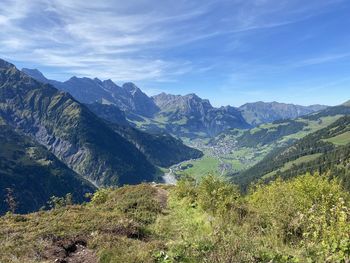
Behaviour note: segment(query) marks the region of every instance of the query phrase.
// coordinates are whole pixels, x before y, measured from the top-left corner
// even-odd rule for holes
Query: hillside
[[[283,103],[273,102],[268,103],[259,101],[261,102],[249,103],[245,104],[239,107],[246,121],[253,126],[257,126],[261,124],[266,123],[273,122],[277,120],[294,119],[299,117],[305,115],[325,109],[328,106],[321,105],[317,105],[305,106],[290,104]]]
[[[80,202],[84,201],[84,193],[95,192],[95,187],[87,181],[70,169],[45,148],[28,137],[19,134],[10,127],[6,125],[0,124],[0,176],[0,214],[3,214],[10,209],[4,201],[8,192],[6,189],[11,189],[14,198],[15,198],[17,205],[14,210],[18,213],[26,213],[36,211],[47,204],[48,200],[53,196],[61,197],[69,193],[72,194],[73,202]]]
[[[151,163],[161,167],[169,167],[173,165],[187,160],[200,158],[204,154],[199,150],[186,146],[182,141],[173,137],[166,133],[160,133],[152,134],[144,132],[129,126],[112,125],[113,129],[122,136],[135,145],[135,147],[143,153]]]
[[[346,187],[350,189],[350,178],[348,172],[348,166],[350,162],[350,115],[345,115],[327,127],[310,134],[288,146],[275,149],[260,162],[249,169],[243,172],[238,176],[234,177],[234,181],[246,188],[251,182],[255,182],[260,179],[264,181],[269,181],[279,177],[287,178],[307,172],[316,172],[314,171],[324,172],[334,169],[341,178]]]
[[[89,109],[91,111],[100,118],[112,123],[122,125],[129,125],[129,123],[126,118],[125,113],[116,106],[112,104],[103,104],[95,102],[96,103],[86,104],[86,105]]]
[[[142,131],[131,126],[127,121],[123,112],[119,108],[114,105],[106,105],[98,103],[87,104],[87,107],[99,117],[107,121],[108,125],[115,131],[134,145],[140,151],[144,154],[151,163],[161,167],[167,167],[189,159],[197,159],[203,155],[200,151],[187,146],[179,139],[177,139],[166,133],[161,131],[161,130],[154,133],[150,133]]]
[[[286,182],[277,181],[269,185],[260,187],[244,197],[237,191],[237,187],[224,180],[209,176],[199,182],[189,179],[180,181],[177,186],[169,187],[144,184],[113,189],[101,189],[93,195],[91,202],[82,205],[66,206],[57,203],[52,210],[39,212],[26,215],[8,214],[0,219],[0,242],[1,246],[0,261],[10,263],[18,262],[35,263],[53,262],[116,263],[139,262],[151,263],[204,262],[214,263],[229,262],[263,263],[272,262],[347,262],[350,258],[348,247],[350,246],[348,237],[350,216],[348,204],[350,197],[337,182],[330,180],[328,176],[304,175]]]
[[[145,181],[154,181],[157,170],[136,147],[114,131],[110,127],[97,117],[84,106],[72,98],[69,94],[59,91],[52,86],[39,83],[18,70],[11,64],[0,59],[0,115],[8,124],[33,137],[36,141],[45,146],[60,159],[79,174],[99,185],[112,185],[133,184]]]

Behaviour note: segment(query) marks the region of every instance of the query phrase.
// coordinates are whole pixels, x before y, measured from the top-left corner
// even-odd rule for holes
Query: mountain
[[[350,107],[350,100],[348,101],[346,101],[346,102],[341,105],[344,106]]]
[[[131,96],[130,100],[130,104],[131,106],[129,110],[133,113],[148,117],[152,117],[155,113],[159,111],[159,109],[156,105],[153,100],[144,93],[134,84],[130,82],[123,84],[122,88],[127,91],[130,96]]]
[[[318,111],[325,109],[328,106],[320,105],[302,106],[298,105],[273,102],[268,103],[260,101],[258,102],[245,104],[239,107],[239,110],[241,110],[243,116],[248,123],[254,126],[258,126],[258,125],[284,119],[292,119]]]
[[[150,117],[159,110],[151,98],[150,98],[144,93],[133,83],[126,83],[121,87],[117,85],[110,79],[102,81],[97,78],[93,79],[84,77],[85,78],[79,78],[75,76],[64,82],[46,79],[41,72],[36,69],[28,69],[24,68],[22,71],[33,78],[41,82],[51,84],[58,89],[65,91],[71,94],[74,98],[83,103],[89,104],[97,102],[104,104],[114,104],[122,110],[128,113],[138,114],[142,116]]]
[[[89,104],[85,104],[89,109],[99,117],[105,120],[109,123],[113,123],[113,130],[130,142],[153,164],[166,167],[188,159],[192,159],[200,157],[203,154],[199,151],[186,146],[181,141],[163,133],[157,134],[150,134],[131,128],[126,118],[127,111],[122,111],[119,107],[114,104],[104,104],[96,102]],[[110,80],[102,81],[97,79],[81,78],[74,77],[67,81],[72,88],[68,91],[72,92],[74,85],[81,86],[78,90],[84,90],[83,86],[85,85],[88,94],[93,94],[93,92],[100,92],[99,90],[102,86],[104,91],[110,92],[113,98],[108,98],[106,93],[104,99],[105,103],[108,99],[111,101],[116,98],[115,94],[123,94],[118,103],[120,105],[124,103],[132,107],[132,112],[147,112],[151,113],[158,109],[155,105],[152,110],[153,100],[148,98],[143,92],[132,83],[125,83],[121,88],[115,84]],[[132,98],[128,100],[124,98],[128,96]],[[28,73],[38,72],[37,69]],[[85,97],[85,101],[92,102]]]
[[[0,115],[7,124],[32,137],[47,148],[72,169],[79,174],[99,185],[112,185],[133,184],[145,181],[154,181],[157,170],[135,146],[117,133],[103,121],[96,116],[85,106],[75,100],[68,93],[59,91],[51,85],[40,83],[18,70],[12,64],[0,59]]]
[[[208,100],[202,99],[195,94],[189,94],[184,96],[162,93],[152,97],[155,103],[161,110],[156,115],[155,120],[166,124],[166,128],[169,132],[192,137],[196,136],[196,133],[203,133],[210,136],[214,135],[228,128],[248,128],[250,124],[247,124],[239,111],[235,108],[230,106],[218,108],[213,107]]]
[[[41,82],[44,83],[50,83],[50,80],[48,79],[37,69],[22,68],[22,70],[21,71],[30,76],[36,80]]]
[[[105,105],[98,103],[87,104],[87,107],[99,117],[107,121],[112,128],[119,134],[129,141],[134,144],[136,148],[142,152],[147,158],[151,162],[156,165],[163,167],[168,167],[170,166],[186,160],[199,158],[203,155],[201,151],[189,147],[183,144],[183,142],[164,132],[150,133],[139,130],[131,126],[127,121],[123,112],[119,110],[119,108],[114,105]]]
[[[16,213],[26,213],[38,210],[47,203],[50,197],[55,196],[60,197],[65,195],[71,193],[75,202],[80,202],[84,201],[84,194],[89,192],[91,193],[95,191],[95,187],[76,173],[70,169],[45,148],[27,136],[17,133],[12,127],[0,123],[0,201],[0,215],[8,211],[8,207],[4,201],[7,193],[6,188],[11,189],[18,205],[16,209]]]
[[[86,105],[90,110],[91,111],[99,117],[107,121],[115,124],[124,125],[129,125],[129,123],[126,118],[125,113],[126,112],[122,111],[116,106],[112,104],[103,104],[96,102],[95,103],[87,104]]]
[[[160,133],[152,134],[141,131],[130,126],[123,126],[117,125],[112,127],[114,127],[115,131],[132,143],[145,155],[150,162],[156,165],[163,167],[170,167],[170,166],[187,160],[200,158],[204,155],[200,150],[194,149],[183,144],[183,142],[166,133]]]
[[[265,182],[270,181],[278,177],[287,178],[308,172],[326,172],[329,170],[336,170],[335,174],[339,176],[349,190],[350,188],[350,176],[349,172],[350,154],[350,115],[346,115],[338,118],[335,122],[324,128],[309,134],[301,139],[294,142],[293,144],[277,148],[270,152],[265,158],[249,169],[234,177],[234,181],[246,188],[251,183],[260,180]]]
[[[36,79],[45,83],[50,83],[59,89],[69,93],[80,102],[88,104],[97,103],[114,105],[124,112],[128,121],[138,127],[147,131],[156,132],[169,132],[177,136],[184,136],[193,137],[200,133],[206,136],[216,134],[227,128],[247,128],[249,126],[242,117],[239,111],[233,107],[229,107],[213,108],[208,100],[204,100],[193,94],[183,96],[177,95],[172,95],[163,93],[151,98],[144,93],[134,84],[129,82],[124,84],[120,87],[110,80],[102,81],[96,78],[95,79],[74,77],[64,82],[60,82],[46,79],[38,70],[23,69],[23,72]],[[93,106],[96,111],[101,111],[103,108],[97,109],[96,105]]]
[[[45,77],[38,70],[24,69],[22,71],[36,79],[42,82],[51,84],[61,90],[68,92],[79,101],[83,103],[90,104],[98,103],[106,105],[113,105],[123,111],[128,122],[141,129],[151,132],[167,132],[179,137],[195,138],[196,137],[212,137],[227,129],[235,128],[246,129],[263,123],[267,123],[283,119],[292,119],[324,109],[326,106],[321,105],[303,106],[273,102],[269,103],[262,102],[250,103],[245,104],[238,108],[229,106],[217,108],[213,107],[208,100],[200,98],[195,94],[190,94],[182,96],[163,93],[157,95],[150,98],[144,93],[134,84],[129,82],[124,84],[120,87],[110,80],[104,80],[73,77],[64,82],[59,82],[54,80],[50,80]],[[111,107],[105,112],[101,114],[106,118],[113,118]],[[99,111],[103,111],[102,106],[100,108],[95,104],[94,107],[95,112]],[[118,112],[115,118],[122,118]]]

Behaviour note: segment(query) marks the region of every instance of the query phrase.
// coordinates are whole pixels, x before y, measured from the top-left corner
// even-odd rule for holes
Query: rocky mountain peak
[[[37,80],[41,82],[46,83],[48,82],[48,79],[37,69],[35,69],[23,68],[21,71]]]
[[[8,69],[16,67],[12,64],[2,59],[0,59],[0,69]]]
[[[132,94],[137,92],[141,92],[141,91],[135,84],[131,82],[126,82],[128,83],[124,83],[122,86],[122,88],[126,90],[130,93]]]

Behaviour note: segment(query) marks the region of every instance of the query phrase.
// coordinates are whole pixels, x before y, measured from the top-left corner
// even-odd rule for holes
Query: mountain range
[[[8,173],[3,173],[0,181],[2,189],[10,188],[15,190],[14,195],[21,195],[22,190],[35,201],[32,206],[28,205],[27,199],[19,198],[23,206],[20,211],[32,211],[45,204],[48,198],[53,195],[62,196],[66,191],[80,196],[75,199],[81,201],[85,191],[92,191],[98,186],[115,186],[145,182],[160,181],[160,171],[158,166],[166,167],[184,160],[201,157],[202,153],[185,145],[181,141],[166,134],[148,134],[127,125],[113,124],[97,116],[85,105],[79,102],[68,93],[57,89],[49,83],[45,84],[34,79],[19,70],[13,65],[0,59],[0,115],[1,123],[5,128],[0,129],[0,137],[4,140],[9,137],[7,147],[1,149],[0,154],[4,156],[2,160]],[[29,179],[31,183],[27,188],[23,186]],[[5,199],[3,190],[1,200]],[[30,168],[33,173],[25,171]]]
[[[5,199],[7,189],[12,189],[19,203],[18,212],[29,212],[37,210],[44,205],[50,196],[63,196],[68,193],[72,193],[74,200],[80,202],[84,200],[84,193],[92,192],[99,186],[116,186],[156,181],[161,182],[162,169],[187,160],[201,158],[203,153],[184,144],[182,140],[172,136],[186,138],[215,138],[219,134],[238,130],[239,142],[236,146],[246,148],[275,143],[278,138],[287,137],[298,132],[311,133],[313,126],[322,126],[323,116],[340,116],[348,113],[349,108],[346,104],[336,107],[317,105],[307,107],[290,104],[257,102],[246,104],[240,107],[213,107],[209,101],[201,98],[195,94],[181,95],[174,95],[163,93],[152,97],[148,96],[132,83],[128,83],[118,86],[113,81],[74,77],[64,82],[47,79],[40,71],[27,69],[19,70],[10,63],[0,59],[0,143],[5,146],[0,149],[0,173],[1,199]],[[7,205],[3,201],[0,205],[0,214],[7,210]],[[302,119],[290,120],[305,115]],[[305,124],[309,120],[312,125]]]
[[[260,124],[274,121],[284,119],[294,118],[312,113],[326,108],[326,106],[320,105],[304,106],[274,102],[268,103],[263,102],[249,103],[243,105],[237,108],[230,106],[216,108],[212,106],[208,100],[200,98],[196,94],[180,95],[175,95],[163,93],[150,97],[143,92],[134,83],[125,83],[120,87],[111,80],[104,80],[73,77],[65,82],[61,82],[47,79],[41,72],[36,69],[28,69],[24,68],[22,71],[39,81],[51,84],[61,90],[69,92],[74,98],[83,103],[89,104],[96,103],[114,105],[124,112],[127,120],[134,126],[150,132],[154,132],[165,131],[179,137],[195,138],[199,136],[206,137],[212,137],[227,129],[234,128],[248,128],[256,126]],[[101,117],[106,117],[105,110],[107,109],[94,105],[94,112]],[[120,118],[115,119],[109,111],[108,119],[119,123]],[[121,114],[116,113],[117,117]]]

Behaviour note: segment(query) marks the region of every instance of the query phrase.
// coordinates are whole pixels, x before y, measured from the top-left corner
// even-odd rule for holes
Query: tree
[[[5,201],[7,204],[9,208],[9,210],[11,213],[15,213],[16,209],[17,209],[18,203],[16,200],[15,195],[14,197],[14,192],[12,188],[6,188],[6,197]]]

